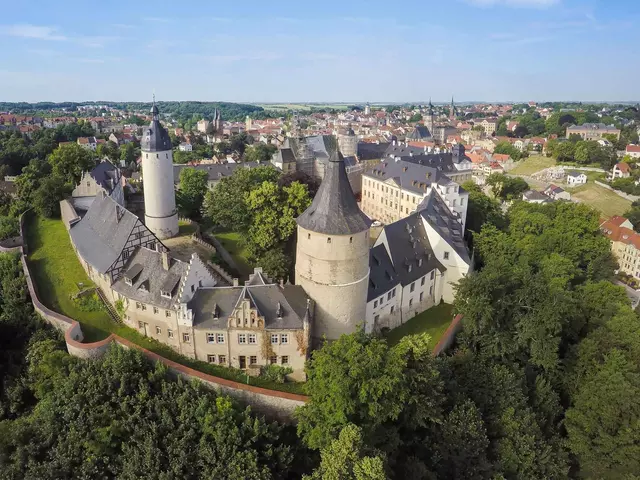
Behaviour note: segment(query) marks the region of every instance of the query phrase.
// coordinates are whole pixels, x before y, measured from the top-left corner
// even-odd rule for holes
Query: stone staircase
[[[109,315],[115,322],[120,323],[122,319],[116,311],[112,304],[108,300],[104,293],[100,287],[97,287],[96,290],[97,294],[104,304],[106,308]]]

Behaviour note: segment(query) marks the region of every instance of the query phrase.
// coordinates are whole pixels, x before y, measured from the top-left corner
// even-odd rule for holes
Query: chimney
[[[166,271],[168,271],[170,267],[170,260],[166,251],[163,251],[161,255],[162,255],[162,259],[163,269]]]

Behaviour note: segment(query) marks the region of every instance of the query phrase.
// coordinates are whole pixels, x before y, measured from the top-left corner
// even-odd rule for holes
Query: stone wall
[[[237,272],[242,271],[238,267],[233,258],[229,253],[223,246],[220,241],[212,234],[206,236],[206,240],[211,242],[222,259],[231,269]]]
[[[456,335],[462,328],[462,315],[458,314],[453,320],[439,341],[434,348],[433,353],[434,356],[438,356],[450,348],[454,341]]]

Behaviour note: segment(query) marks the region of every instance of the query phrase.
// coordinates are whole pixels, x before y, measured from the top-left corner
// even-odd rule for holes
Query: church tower
[[[435,121],[434,120],[435,117],[434,112],[434,108],[430,98],[429,100],[428,111],[427,115],[425,119],[425,125],[429,131],[429,132],[433,137],[434,133],[434,125]]]
[[[177,235],[179,229],[178,224],[178,216],[176,208],[173,175],[173,168],[172,145],[168,132],[159,122],[159,112],[154,99],[152,110],[152,120],[148,128],[144,131],[141,143],[142,166],[145,212],[145,225],[160,239],[166,239]]]
[[[456,116],[455,112],[455,108],[454,99],[452,95],[452,97],[450,109],[450,120],[452,123],[455,122],[455,116]]]
[[[297,218],[297,249],[295,269],[296,284],[301,286],[315,303],[312,336],[317,343],[324,336],[330,340],[336,340],[340,335],[355,332],[357,325],[364,325],[369,278],[369,229],[371,221],[359,208],[348,179],[343,158],[334,144],[326,148],[332,152],[326,167],[324,179],[310,207]]]

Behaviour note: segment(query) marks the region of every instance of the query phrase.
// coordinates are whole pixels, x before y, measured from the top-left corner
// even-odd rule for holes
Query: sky
[[[432,98],[435,102],[460,101],[640,101],[640,0],[410,0],[398,1],[356,0],[203,1],[186,2],[113,0],[92,5],[78,1],[0,0],[0,101],[148,101],[155,92],[157,100],[190,100],[258,103],[267,102],[419,102]]]

